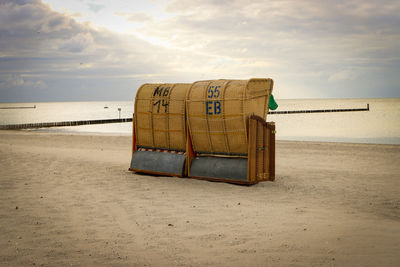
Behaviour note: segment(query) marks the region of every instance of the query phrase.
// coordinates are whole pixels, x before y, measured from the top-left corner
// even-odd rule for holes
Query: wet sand
[[[400,145],[388,145],[299,142],[279,141],[276,147],[276,181],[259,183],[253,186],[242,186],[189,179],[137,175],[129,171],[131,137],[125,136],[76,135],[30,132],[0,131],[0,266],[96,266],[100,265],[129,266],[392,266],[398,266],[400,257]]]

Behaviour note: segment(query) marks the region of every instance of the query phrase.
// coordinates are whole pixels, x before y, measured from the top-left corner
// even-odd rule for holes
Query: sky
[[[191,83],[198,80],[221,79],[243,79],[268,77],[274,79],[274,94],[276,99],[400,97],[400,0],[338,0],[334,1],[314,0],[284,0],[280,1],[238,0],[158,0],[138,1],[102,0],[0,0],[0,102],[94,101],[111,100],[133,101],[137,88],[144,83]]]

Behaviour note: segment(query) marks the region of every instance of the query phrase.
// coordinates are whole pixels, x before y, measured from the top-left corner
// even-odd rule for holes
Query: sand
[[[400,145],[386,145],[299,142],[277,141],[276,181],[260,183],[254,186],[242,186],[189,179],[137,175],[129,171],[131,138],[126,136],[75,135],[32,132],[0,131],[0,266],[105,266],[365,266],[400,266]]]

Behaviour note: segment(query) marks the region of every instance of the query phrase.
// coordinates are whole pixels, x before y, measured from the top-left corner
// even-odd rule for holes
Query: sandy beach
[[[260,183],[251,187],[189,179],[137,175],[128,171],[131,153],[131,136],[76,135],[34,132],[0,131],[0,266],[248,266],[400,266],[400,145],[386,145],[301,142],[278,141],[276,147],[276,181]]]

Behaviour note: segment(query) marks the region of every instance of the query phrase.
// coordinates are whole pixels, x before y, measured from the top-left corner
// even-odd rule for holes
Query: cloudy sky
[[[275,80],[274,95],[278,98],[331,98],[400,97],[400,0],[340,0],[334,1],[314,0],[285,0],[281,1],[237,0],[158,0],[138,1],[104,0],[0,0],[0,102],[78,101],[95,100],[132,100],[139,85],[149,82],[191,82],[207,79],[247,79],[253,77],[269,77]]]

